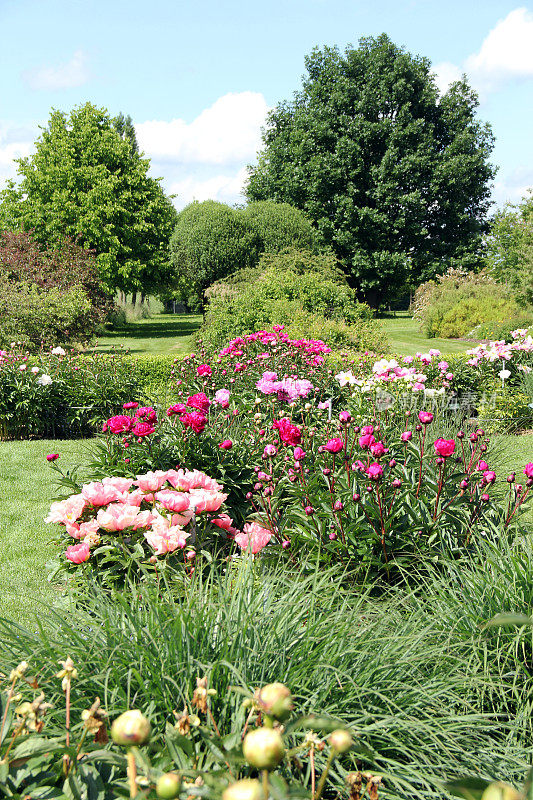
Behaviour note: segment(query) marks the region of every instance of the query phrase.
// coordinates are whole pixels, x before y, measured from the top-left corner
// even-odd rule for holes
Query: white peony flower
[[[42,386],[47,386],[51,384],[53,382],[51,377],[46,374],[42,374],[41,377],[37,379],[37,383]]]
[[[51,353],[55,355],[62,356],[66,354],[66,352],[62,347],[58,346],[54,348],[53,348],[51,352]]]

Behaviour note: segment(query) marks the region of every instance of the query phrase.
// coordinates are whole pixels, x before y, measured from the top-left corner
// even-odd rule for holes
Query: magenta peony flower
[[[141,421],[136,423],[131,432],[136,436],[140,438],[151,435],[155,430],[154,426],[146,422]]]
[[[335,438],[328,441],[324,446],[327,451],[334,454],[340,452],[344,448],[344,444],[342,439],[338,438]]]
[[[358,440],[359,446],[363,449],[369,449],[372,444],[376,441],[374,436],[370,433],[363,434]]]
[[[211,404],[210,400],[207,397],[204,393],[198,393],[188,397],[186,403],[187,406],[191,407],[200,411],[204,414],[206,414]]]
[[[344,423],[348,423],[352,420],[351,414],[347,411],[341,411],[339,414],[339,420]]]
[[[55,454],[50,454],[46,456],[46,460],[49,462],[52,462],[58,459],[59,458],[59,454],[57,453],[53,453]]]
[[[126,415],[118,415],[108,419],[105,424],[110,431],[114,434],[129,432],[135,420],[131,417]]]
[[[374,432],[374,427],[371,425],[366,425],[368,426],[363,426],[361,429],[361,433],[362,435],[366,435],[373,434]]]
[[[202,364],[197,367],[197,372],[198,376],[208,376],[212,375],[212,370],[210,366],[206,364]]]
[[[381,441],[377,441],[370,445],[370,450],[373,456],[378,458],[385,454],[386,450],[385,446]]]
[[[197,434],[202,433],[205,428],[206,422],[206,417],[199,411],[195,411],[190,413],[183,413],[180,418],[185,428],[191,428]]]
[[[167,409],[167,416],[171,417],[172,416],[186,412],[186,406],[182,403],[177,403]]]
[[[84,542],[77,545],[72,545],[66,548],[65,555],[68,560],[75,564],[79,564],[87,561],[90,557],[90,545]]]
[[[264,449],[264,456],[269,457],[275,456],[278,452],[278,450],[276,446],[272,444],[267,444]]]
[[[531,462],[527,464],[526,463],[523,473],[528,478],[533,478],[533,462]]]
[[[155,409],[152,407],[140,407],[135,413],[135,417],[142,420],[146,423],[152,424],[157,422],[157,417]]]
[[[447,440],[442,438],[438,438],[434,443],[435,452],[440,456],[444,458],[451,456],[455,450],[455,440]]]
[[[424,411],[420,411],[418,415],[418,417],[420,421],[423,425],[429,424],[433,421],[434,417],[434,415],[430,412]]]
[[[411,440],[412,438],[412,431],[404,431],[401,435],[401,439],[403,442],[407,442]]]
[[[233,447],[233,443],[231,439],[227,439],[225,440],[219,444],[219,449],[225,450],[229,450]]]
[[[482,460],[477,465],[476,469],[481,472],[483,472],[489,469],[489,465],[486,461]]]
[[[370,479],[376,481],[380,480],[383,475],[383,468],[380,464],[376,463],[372,463],[367,467],[366,472]]]
[[[294,450],[294,457],[296,461],[300,461],[304,459],[306,457],[306,453],[301,447],[297,446]]]
[[[301,440],[301,431],[297,426],[292,424],[288,418],[283,418],[275,421],[274,420],[273,427],[278,430],[281,441],[285,444],[295,446],[300,444]]]
[[[123,409],[128,410],[133,410],[139,407],[139,403],[131,401],[124,404],[123,405]]]
[[[496,478],[496,473],[493,471],[486,471],[483,473],[483,477],[486,482],[486,483],[491,484],[495,482]]]

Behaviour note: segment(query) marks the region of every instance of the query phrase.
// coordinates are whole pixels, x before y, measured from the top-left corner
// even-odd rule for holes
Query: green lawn
[[[47,581],[46,562],[54,557],[57,548],[50,541],[54,535],[54,526],[46,526],[43,521],[54,494],[53,480],[55,476],[44,458],[50,452],[60,452],[62,468],[66,469],[86,460],[86,455],[91,446],[91,441],[42,441],[0,442],[0,496],[2,500],[0,511],[0,614],[27,624],[32,622],[34,615],[43,613],[39,602],[51,603],[54,599],[54,590]],[[497,437],[498,464],[493,464],[502,478],[513,469],[520,475],[525,463],[533,459],[533,435]],[[533,506],[529,507],[528,520],[533,523]]]
[[[198,329],[202,319],[202,315],[188,314],[156,314],[149,318],[126,324],[118,328],[106,332],[105,336],[99,337],[97,350],[108,351],[113,348],[123,348],[136,355],[165,353],[178,355],[192,351],[192,336]]]
[[[449,355],[463,352],[476,346],[476,342],[450,339],[428,339],[421,333],[419,323],[411,318],[407,312],[397,312],[397,316],[377,319],[390,341],[390,352],[400,355],[414,355],[417,351],[426,352],[431,348],[438,349],[445,355]]]
[[[59,452],[63,470],[85,460],[84,455],[90,446],[90,441],[58,441],[40,440],[34,441],[0,442],[0,575],[0,615],[9,617],[17,621],[29,622],[34,611],[39,611],[39,601],[52,602],[54,598],[54,591],[48,582],[45,564],[55,553],[55,548],[50,542],[54,534],[54,526],[45,525],[43,521],[55,492],[52,484],[55,476],[45,457],[48,453]]]

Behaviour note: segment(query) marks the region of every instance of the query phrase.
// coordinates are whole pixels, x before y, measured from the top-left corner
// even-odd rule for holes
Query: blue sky
[[[191,200],[210,197],[231,203],[239,200],[246,164],[253,161],[260,142],[260,128],[268,108],[289,97],[300,85],[305,55],[315,46],[356,44],[360,37],[386,32],[396,43],[431,60],[441,87],[464,71],[480,95],[479,117],[491,123],[497,141],[492,161],[499,167],[493,194],[496,203],[519,200],[533,183],[533,7],[500,0],[373,0],[271,0],[270,4],[247,0],[150,0],[0,0],[0,186],[17,171],[12,158],[30,153],[40,125],[46,124],[52,106],[66,111],[88,100],[116,114],[121,111],[133,117],[142,148],[152,160],[152,174],[163,177],[166,191],[177,193],[176,206],[181,207]]]

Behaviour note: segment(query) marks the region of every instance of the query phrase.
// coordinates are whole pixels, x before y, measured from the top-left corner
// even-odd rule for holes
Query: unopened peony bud
[[[116,744],[127,747],[130,746],[143,745],[149,741],[151,732],[151,727],[147,718],[138,710],[131,710],[124,713],[115,719],[111,727],[111,737]]]
[[[222,800],[261,800],[262,796],[261,787],[259,781],[255,779],[242,779],[228,787],[222,794]]]
[[[521,796],[518,791],[508,784],[501,782],[493,782],[483,792],[481,800],[520,800]]]
[[[156,793],[159,798],[163,798],[166,800],[171,800],[174,798],[178,797],[181,789],[181,779],[179,775],[173,772],[169,772],[161,776],[158,780],[156,786]]]
[[[278,682],[269,684],[256,692],[256,698],[260,706],[268,715],[272,716],[281,721],[288,717],[293,707],[291,691],[284,684]]]
[[[343,753],[349,750],[353,743],[352,735],[346,730],[338,729],[331,733],[329,740],[331,747],[338,753]]]
[[[260,769],[272,770],[280,763],[284,756],[285,750],[281,735],[278,730],[262,727],[247,734],[243,743],[243,753],[246,760],[250,765]]]

